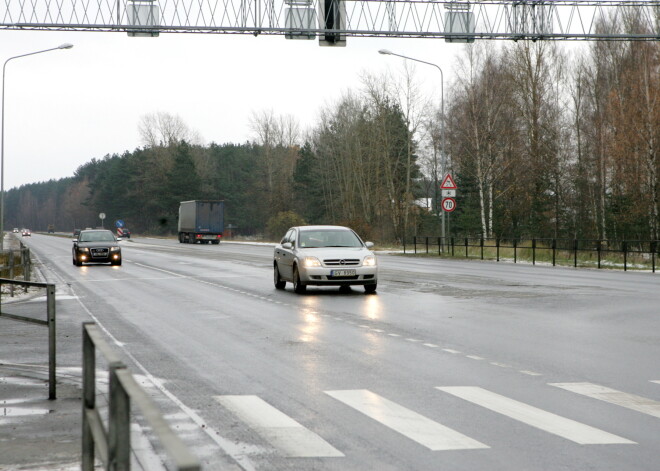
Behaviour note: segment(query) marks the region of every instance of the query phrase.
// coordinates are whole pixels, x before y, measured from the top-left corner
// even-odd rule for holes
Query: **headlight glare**
[[[318,258],[314,257],[305,257],[303,260],[303,266],[307,268],[318,267],[322,267],[321,263]]]
[[[111,247],[111,252],[118,252],[120,251],[120,247]]]
[[[366,256],[363,261],[363,266],[366,266],[371,267],[376,266],[376,260],[375,256],[371,255],[370,256]]]

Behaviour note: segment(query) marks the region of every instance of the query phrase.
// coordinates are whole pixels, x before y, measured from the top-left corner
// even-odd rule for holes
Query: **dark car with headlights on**
[[[109,263],[113,265],[122,265],[121,249],[117,240],[111,230],[82,230],[73,242],[72,256],[74,265],[80,266],[84,263]]]

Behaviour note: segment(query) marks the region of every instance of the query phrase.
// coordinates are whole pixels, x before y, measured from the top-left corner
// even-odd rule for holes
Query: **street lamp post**
[[[391,55],[418,62],[436,67],[440,71],[441,77],[441,148],[442,170],[444,174],[446,164],[445,159],[445,138],[444,95],[444,77],[442,69],[436,64],[395,53],[386,49],[381,49],[377,52],[384,55]],[[441,211],[438,204],[438,188],[439,184],[438,179],[437,158],[434,156],[434,201],[437,212]],[[445,213],[443,210],[441,213],[441,228],[442,244],[444,247],[445,239]]]
[[[15,56],[9,58],[4,62],[2,76],[2,96],[1,113],[2,119],[0,137],[0,252],[4,251],[4,140],[5,118],[4,108],[5,96],[5,72],[7,63],[11,60],[47,52],[62,49],[69,49],[74,46],[68,42],[57,47],[33,52]]]

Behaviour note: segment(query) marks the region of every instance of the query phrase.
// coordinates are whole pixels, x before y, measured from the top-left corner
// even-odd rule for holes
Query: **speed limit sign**
[[[456,208],[456,202],[454,198],[447,197],[447,198],[442,199],[442,209],[447,212],[451,212],[455,210]]]

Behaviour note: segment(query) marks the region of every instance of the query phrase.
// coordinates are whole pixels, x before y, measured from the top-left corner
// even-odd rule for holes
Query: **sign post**
[[[99,214],[99,218],[101,219],[102,228],[104,228],[103,222],[106,217],[106,214],[102,212]]]
[[[455,210],[457,206],[455,198],[456,196],[456,192],[458,188],[451,174],[449,173],[445,175],[445,176],[441,184],[442,196],[443,197],[441,205],[443,212],[443,232],[442,236],[444,245],[445,234],[444,227],[444,221],[445,213],[447,213],[447,232],[450,233],[449,228],[449,214]]]

